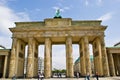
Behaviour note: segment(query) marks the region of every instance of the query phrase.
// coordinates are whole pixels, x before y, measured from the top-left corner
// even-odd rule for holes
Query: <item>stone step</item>
[[[42,79],[43,80],[85,80],[85,78],[51,78],[49,79]],[[105,77],[103,78],[99,78],[99,80],[120,80],[120,77]],[[31,78],[33,79],[14,79],[16,80],[39,80],[37,79]],[[14,80],[12,79],[10,79],[0,78],[0,80]],[[90,80],[96,80],[96,78],[90,78]],[[41,79],[40,79],[40,80],[41,80]]]

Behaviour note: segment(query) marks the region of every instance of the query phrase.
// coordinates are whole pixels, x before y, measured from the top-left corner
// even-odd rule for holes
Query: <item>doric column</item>
[[[115,69],[115,74],[118,75],[117,64],[117,54],[113,54],[114,65]]]
[[[67,64],[66,62],[67,66],[66,64],[67,67],[66,67],[68,71],[67,72],[68,76],[67,74],[67,77],[74,77],[73,72],[73,61],[72,48],[72,37],[67,37],[66,42],[66,56]]]
[[[34,53],[34,77],[37,76],[38,76],[38,44],[36,40],[35,41],[34,47],[35,45],[34,50],[35,50]]]
[[[118,53],[117,57],[118,55],[118,62],[119,60],[118,67],[118,72],[120,76],[120,55]]]
[[[51,78],[52,76],[52,44],[51,42],[51,47],[50,54],[51,64],[50,62],[51,66],[50,65],[51,68]]]
[[[97,70],[97,64],[98,60],[97,62],[96,51],[97,51],[96,48],[97,47],[96,44],[96,40],[94,40],[92,44],[93,46],[93,55],[94,59],[93,57],[94,61],[93,59],[94,63],[94,74]]]
[[[51,56],[50,58],[51,54],[51,42],[50,38],[45,38],[45,47],[44,60],[44,70],[45,78],[50,78],[51,76]]]
[[[85,76],[86,74],[86,70],[85,57],[84,46],[84,42],[83,37],[80,41],[79,46],[80,44],[79,50],[80,48],[79,52],[80,50],[80,67],[81,69],[80,68],[81,72],[80,70],[82,76]]]
[[[93,52],[94,56],[94,61],[95,63],[94,62],[95,68],[95,72],[97,72],[101,77],[103,74],[102,61],[101,47],[100,39],[98,38],[96,38],[94,42],[94,50],[93,48],[94,54]]]
[[[110,71],[110,75],[115,76],[116,74],[115,73],[115,69],[114,64],[113,57],[112,53],[109,53],[108,51],[108,55],[109,65]]]
[[[109,76],[109,71],[108,62],[106,50],[104,39],[104,36],[102,36],[100,37],[101,41],[101,46],[102,58],[103,71],[103,75],[105,76]]]
[[[117,64],[117,70],[119,76],[120,74],[120,63],[119,58],[120,58],[118,54],[116,56],[116,64],[117,62],[116,66]]]
[[[27,64],[27,76],[28,78],[32,78],[34,75],[34,38],[29,38],[28,41],[28,51]]]
[[[16,47],[17,45],[16,52],[16,63],[15,74],[17,78],[19,76],[18,73],[19,75],[18,66],[20,66],[18,63],[19,59],[20,47],[20,40],[18,38],[17,43]],[[22,65],[21,67],[23,67]]]
[[[13,38],[12,47],[10,59],[9,72],[9,76],[10,78],[14,76],[15,75],[16,67],[16,55],[17,45],[18,41],[17,38]]]
[[[85,56],[86,58],[85,59],[86,63],[85,61],[86,65],[86,73],[89,73],[91,76],[91,66],[90,57],[89,48],[89,44],[88,37],[86,35],[84,38],[83,36],[84,42],[84,48]]]
[[[3,78],[7,77],[6,76],[7,66],[8,55],[5,56],[4,67],[3,74]]]
[[[66,43],[66,77],[69,77],[69,71],[68,73],[69,68],[68,70],[69,67],[68,62],[68,56],[69,50],[67,48],[67,40]]]

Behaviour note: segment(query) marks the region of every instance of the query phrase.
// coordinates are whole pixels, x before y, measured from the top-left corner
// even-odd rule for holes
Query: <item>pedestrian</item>
[[[59,78],[59,73],[57,73],[57,77]]]
[[[76,73],[77,78],[79,78],[79,72]]]
[[[90,74],[88,73],[87,72],[85,80],[90,80]]]
[[[63,74],[59,73],[60,77],[62,77],[62,75]]]
[[[40,80],[40,71],[38,74],[38,80]]]
[[[12,80],[16,80],[16,75],[14,73],[14,77],[13,75]]]
[[[95,74],[96,80],[99,80],[99,76],[97,71]]]
[[[43,80],[44,76],[43,72],[42,74],[41,72],[41,80]]]

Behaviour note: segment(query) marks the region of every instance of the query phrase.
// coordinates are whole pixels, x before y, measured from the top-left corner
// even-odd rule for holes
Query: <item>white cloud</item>
[[[71,8],[69,7],[64,7],[65,10],[69,10]]]
[[[116,0],[119,1],[120,1],[120,0]]]
[[[13,1],[17,1],[15,0],[0,0],[0,5],[6,5],[8,2]]]
[[[59,56],[53,57],[53,61],[52,66],[53,64],[52,68],[62,69],[66,69],[66,57],[65,56],[61,56],[57,55]]]
[[[60,0],[62,2],[66,0]]]
[[[106,21],[110,20],[112,18],[113,14],[114,13],[107,13],[105,14],[99,18],[97,19],[100,20],[101,20],[105,22]]]
[[[0,44],[3,44],[3,47],[5,44],[5,47],[9,47],[11,46],[7,46],[8,43],[11,36],[11,33],[9,29],[8,28],[15,26],[14,22],[19,21],[26,21],[30,20],[29,15],[28,14],[24,12],[20,12],[18,13],[13,11],[13,10],[6,6],[6,4],[7,0],[3,1],[5,0],[1,0],[0,3],[1,4],[3,5],[0,5]],[[8,42],[2,42],[5,41],[6,41],[7,38],[8,41]],[[10,45],[11,43],[10,41],[10,43]]]
[[[65,45],[61,45],[57,46],[55,45],[52,47],[53,51],[53,58],[52,56],[53,60],[53,68],[65,69],[66,67],[66,49]],[[79,45],[74,44],[72,45],[73,49],[73,55],[72,53],[73,57],[73,64],[75,61],[79,56]]]
[[[86,0],[85,3],[86,6],[90,5],[89,4],[88,0]]]
[[[35,11],[39,11],[37,12],[42,11],[38,8],[36,8]]]
[[[97,6],[95,5],[101,6],[103,2],[103,0],[90,1],[88,0],[82,0],[85,2],[83,2],[86,7],[89,6]]]
[[[110,47],[115,45],[116,43],[120,42],[120,37],[118,37],[119,35],[118,33],[117,35],[113,37],[114,36],[110,36],[110,33],[107,33],[107,36],[105,38],[106,47]],[[119,30],[119,29],[118,28],[118,30]],[[114,35],[114,32],[113,33]]]
[[[7,0],[0,0],[0,5],[2,5],[6,4]]]
[[[52,8],[56,10],[61,8],[58,8],[60,7],[55,6]]]
[[[99,3],[102,3],[102,0],[98,0]]]
[[[25,12],[18,12],[20,13],[16,13],[15,17],[16,16],[15,22],[16,21],[30,21],[29,14],[28,14]]]
[[[16,21],[29,21],[30,19],[28,15],[29,14],[27,14],[24,12],[15,13],[14,11],[9,8],[5,6],[0,6],[0,29],[1,27],[0,32],[1,33],[6,35],[10,33],[9,29],[7,28],[15,26],[14,23]]]
[[[103,0],[97,0],[97,5],[100,6],[103,4]]]
[[[11,20],[12,16],[13,18],[12,12],[9,8],[2,6],[0,6],[0,33],[5,34],[6,34],[6,35],[10,33],[10,30],[9,32],[8,28],[13,26],[14,24]]]
[[[11,47],[12,40],[10,36],[6,37],[0,36],[0,45],[2,45],[6,47],[8,49],[12,48]]]
[[[52,62],[53,68],[57,68],[62,69],[67,67],[65,67],[66,65],[66,56],[65,45],[53,45],[52,48],[53,49],[52,52],[52,57],[53,61],[52,59],[53,64]]]
[[[65,12],[65,11],[70,9],[70,7],[65,7],[61,8],[57,6],[55,6],[52,8],[56,10],[60,9],[61,12]]]

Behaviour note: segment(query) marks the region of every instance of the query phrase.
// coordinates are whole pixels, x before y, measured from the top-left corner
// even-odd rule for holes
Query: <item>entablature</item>
[[[97,31],[95,30],[106,31],[104,30],[108,27],[106,26],[70,26],[68,27],[50,27],[52,28],[46,27],[38,27],[24,28],[9,28],[11,32],[14,32],[12,33],[17,32],[24,32],[25,31],[29,32],[32,31],[32,32],[36,31],[34,32],[39,31],[64,31],[68,30],[72,31],[76,30],[74,31],[78,30],[80,31],[84,30],[82,31],[87,30],[85,31],[89,30],[87,31],[92,30]]]
[[[50,27],[48,28],[57,27],[64,27],[77,26],[81,27],[82,26],[102,26],[101,23],[103,21],[99,20],[79,20],[75,21],[77,20],[73,20],[70,18],[53,18],[55,19],[51,18],[46,18],[48,19],[44,19],[44,21],[32,22],[15,22],[16,26],[15,28],[28,28],[35,27],[33,28],[39,27],[37,28],[46,27]]]

